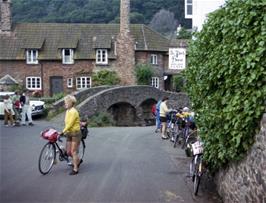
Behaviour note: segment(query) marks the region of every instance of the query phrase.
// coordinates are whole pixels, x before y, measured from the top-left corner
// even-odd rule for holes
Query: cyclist
[[[167,113],[171,111],[172,110],[168,109],[167,105],[167,101],[170,99],[168,97],[164,97],[162,100],[161,104],[160,105],[160,121],[162,124],[162,131],[161,138],[164,139],[168,139],[168,136],[166,136],[167,120]]]
[[[83,162],[83,159],[79,160],[78,154],[78,150],[81,139],[80,119],[79,114],[75,107],[74,106],[76,103],[76,99],[75,97],[71,95],[67,95],[64,99],[66,111],[65,118],[65,126],[61,134],[66,135],[67,139],[66,146],[67,154],[73,158],[73,168],[70,174],[68,175],[74,175],[78,174],[79,165]]]

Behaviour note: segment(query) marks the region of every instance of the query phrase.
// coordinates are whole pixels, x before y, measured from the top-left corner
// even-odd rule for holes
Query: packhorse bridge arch
[[[82,94],[81,92],[79,96],[77,95],[78,99],[82,97],[82,102],[76,107],[79,109],[81,116],[86,116],[90,117],[100,112],[107,112],[111,114],[117,126],[141,126],[150,125],[154,123],[154,119],[151,110],[152,105],[165,96],[169,96],[169,106],[172,108],[177,108],[187,106],[189,106],[189,101],[188,96],[184,93],[177,93],[162,91],[156,88],[149,86],[142,86],[130,86],[114,87],[103,89],[98,92],[87,97],[81,96]]]

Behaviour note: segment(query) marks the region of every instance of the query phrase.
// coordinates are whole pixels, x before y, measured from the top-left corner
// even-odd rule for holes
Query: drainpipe
[[[42,96],[44,96],[44,85],[43,72],[43,65],[41,61],[40,60],[41,72],[41,80],[42,86],[41,93],[42,91]]]

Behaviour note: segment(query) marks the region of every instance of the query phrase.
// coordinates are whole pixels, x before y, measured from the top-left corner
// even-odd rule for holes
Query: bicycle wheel
[[[175,136],[174,143],[173,147],[175,148],[179,139],[180,134],[179,129],[177,124],[174,128]]]
[[[189,170],[190,177],[192,177],[192,182],[194,182],[195,174],[195,158],[193,155],[193,157],[190,164],[190,169],[189,167],[190,171]]]
[[[198,193],[199,186],[201,177],[200,178],[199,174],[197,174],[194,179],[193,187],[194,195],[197,195]]]
[[[78,156],[80,160],[83,159],[85,151],[86,146],[85,143],[84,139],[82,139],[79,146],[78,152]]]
[[[194,195],[196,196],[198,193],[199,186],[201,178],[202,163],[201,158],[199,155],[195,166],[195,171],[193,183],[193,187]]]
[[[183,130],[182,141],[182,149],[184,149],[186,147],[187,143],[188,132],[188,128],[187,127]]]
[[[51,169],[55,160],[56,156],[56,152],[55,145],[52,143],[49,142],[45,144],[41,151],[39,158],[39,165],[38,163],[40,173],[44,175],[48,173]]]

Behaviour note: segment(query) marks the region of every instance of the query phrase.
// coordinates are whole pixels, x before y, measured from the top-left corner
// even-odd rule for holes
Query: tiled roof
[[[0,60],[25,60],[25,49],[40,49],[39,55],[39,59],[50,60],[61,60],[61,48],[71,48],[75,49],[75,59],[95,59],[95,48],[103,48],[112,49],[108,57],[115,58],[112,48],[112,44],[115,40],[119,31],[119,24],[75,24],[53,23],[24,23],[20,24],[15,24],[13,30],[16,35],[12,37],[0,36]],[[145,25],[136,24],[130,26],[131,33],[136,43],[136,51],[140,50],[155,51],[168,51],[170,44],[169,40]]]

